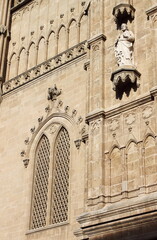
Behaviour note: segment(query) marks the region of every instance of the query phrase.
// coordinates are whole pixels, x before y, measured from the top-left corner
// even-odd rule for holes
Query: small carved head
[[[128,30],[127,24],[126,23],[122,23],[121,26],[121,30],[123,31]]]

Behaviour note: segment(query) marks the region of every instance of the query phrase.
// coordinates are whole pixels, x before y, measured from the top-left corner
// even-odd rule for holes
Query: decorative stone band
[[[106,239],[111,236],[112,237],[108,239],[121,239],[121,236],[123,236],[123,239],[129,239],[128,234],[136,237],[133,239],[149,239],[150,235],[150,232],[153,232],[156,238],[157,232],[156,226],[157,214],[157,202],[156,198],[157,196],[156,192],[151,194],[142,196],[135,200],[129,199],[124,200],[123,202],[119,202],[108,205],[101,209],[89,212],[85,212],[77,218],[78,223],[80,224],[80,228],[73,233],[79,239],[91,239],[96,240],[98,235],[102,237],[99,239]]]
[[[139,81],[140,79],[141,74],[137,71],[138,70],[130,66],[125,66],[121,68],[120,68],[112,73],[111,78],[112,83],[113,81],[113,90],[115,90],[116,92],[117,87],[122,83],[126,83],[128,81],[132,82],[130,83],[135,83],[138,88],[140,85]]]
[[[153,18],[157,13],[157,5],[155,6],[154,6],[150,8],[146,11],[146,16],[147,14],[148,19]]]
[[[33,0],[15,0],[13,5],[11,9],[11,12],[13,12],[17,10],[26,4],[32,1]]]
[[[40,64],[36,66],[8,81],[3,84],[3,95],[10,92],[17,88],[34,80],[38,77],[43,75],[60,67],[67,63],[76,59],[86,54],[87,52],[87,41],[84,41],[79,44],[71,48]]]

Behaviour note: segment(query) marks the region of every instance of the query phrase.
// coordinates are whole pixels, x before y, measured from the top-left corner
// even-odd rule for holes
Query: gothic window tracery
[[[35,157],[34,183],[33,184],[32,206],[31,213],[31,220],[30,229],[37,229],[51,225],[67,222],[68,218],[68,212],[69,178],[69,174],[70,152],[70,140],[68,131],[62,126],[55,140],[55,143],[52,149],[51,143],[51,139],[48,139],[44,134],[41,138],[37,147]],[[52,180],[50,179],[52,174]]]

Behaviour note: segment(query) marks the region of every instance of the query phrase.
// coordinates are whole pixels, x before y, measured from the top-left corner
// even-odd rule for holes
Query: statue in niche
[[[115,56],[117,60],[118,66],[128,65],[132,65],[133,67],[133,46],[135,38],[134,39],[134,34],[130,31],[128,29],[127,24],[123,23],[122,23],[121,27],[121,31],[122,31],[120,35],[116,41],[115,46]]]

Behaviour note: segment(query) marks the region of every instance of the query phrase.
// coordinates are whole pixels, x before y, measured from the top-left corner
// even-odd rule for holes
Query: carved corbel
[[[113,90],[117,91],[118,88],[121,88],[121,91],[125,85],[129,82],[136,85],[137,89],[140,85],[140,82],[139,82],[141,74],[137,71],[138,70],[130,66],[125,67],[125,66],[121,68],[120,68],[112,73],[111,78],[112,83],[113,81]]]

